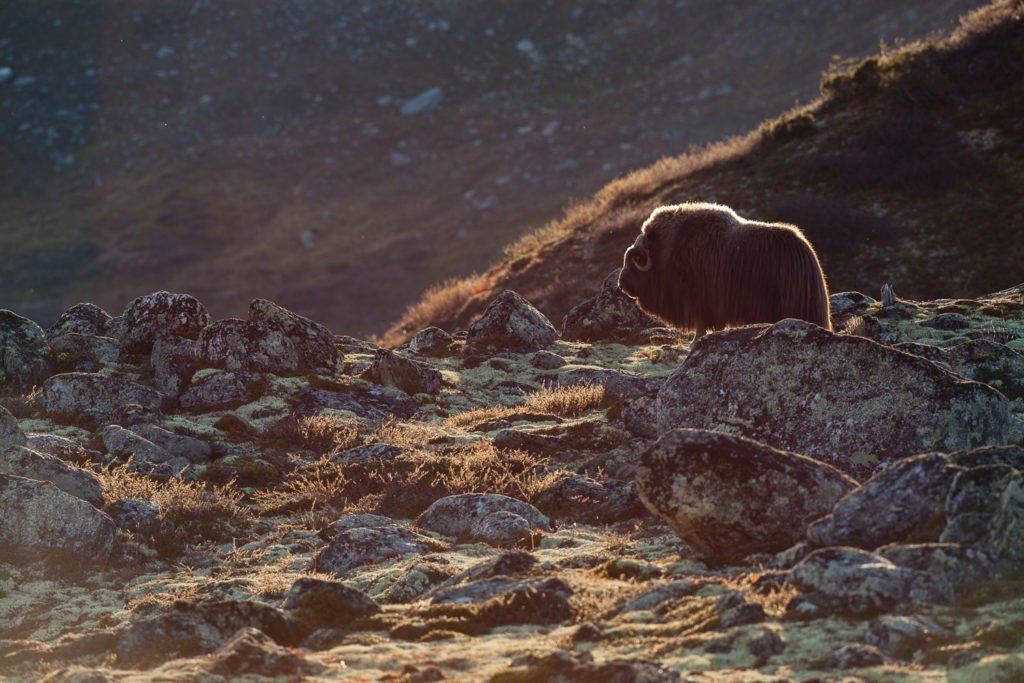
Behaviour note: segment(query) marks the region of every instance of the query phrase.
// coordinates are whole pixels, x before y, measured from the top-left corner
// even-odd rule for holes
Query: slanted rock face
[[[111,518],[86,501],[60,490],[52,483],[10,475],[0,474],[0,545],[0,555],[11,560],[30,561],[56,555],[84,564],[104,562],[109,556],[114,540],[115,526]]]
[[[322,374],[334,374],[338,372],[341,361],[341,355],[333,343],[333,334],[323,325],[286,309],[270,301],[263,299],[254,299],[249,306],[249,321],[275,321],[294,344],[298,357],[299,368]]]
[[[6,408],[0,405],[0,450],[12,446],[26,446],[27,440],[16,419]]]
[[[109,418],[122,412],[127,404],[137,404],[145,411],[158,412],[164,398],[158,391],[123,378],[94,373],[66,373],[51,377],[43,384],[43,395],[44,409],[50,416],[68,420],[82,419],[88,422],[110,422]]]
[[[575,306],[568,312],[562,322],[562,338],[568,340],[589,341],[627,337],[646,328],[661,326],[661,322],[647,315],[640,310],[635,301],[618,288],[619,268],[605,278],[598,295]]]
[[[12,446],[4,450],[0,450],[0,472],[32,479],[51,482],[64,492],[86,501],[98,509],[103,506],[102,488],[96,475],[87,470],[71,466],[57,458],[40,454],[24,446]]]
[[[836,335],[805,322],[789,319],[770,326],[760,325],[714,334],[698,341],[688,358],[666,383],[658,394],[658,427],[661,434],[683,426],[735,433],[827,462],[855,476],[866,477],[877,465],[921,453],[1006,444],[1011,427],[1010,404],[1002,394],[986,385],[966,381],[922,358],[893,350],[864,338]]]
[[[0,386],[3,390],[22,389],[31,389],[33,385],[41,384],[52,373],[53,365],[52,355],[47,345],[43,331],[37,324],[8,310],[0,310]]]
[[[971,468],[958,474],[951,487],[946,502],[947,527],[940,537],[939,541],[962,544],[981,551],[995,562],[996,575],[1018,570],[1024,561],[1024,473],[1008,465],[994,464]]]
[[[238,319],[224,319],[211,324],[205,328],[199,336],[197,353],[200,363],[208,367],[221,366],[230,371],[247,371],[281,373],[294,372],[298,367],[299,360],[298,353],[293,342],[276,322],[266,321],[245,321]]]
[[[153,344],[159,337],[171,335],[195,339],[210,322],[210,316],[204,305],[191,295],[170,293],[165,291],[159,291],[133,300],[125,309],[122,315],[124,328],[121,341],[125,350],[132,353],[150,353]]]
[[[494,299],[488,306],[481,317],[471,325],[468,331],[467,344],[478,348],[524,352],[536,351],[543,349],[558,339],[558,333],[548,319],[525,299],[515,292],[507,290]]]
[[[375,354],[374,360],[370,370],[370,376],[376,382],[396,387],[411,395],[419,393],[435,394],[440,390],[442,378],[441,372],[428,364],[421,361],[405,358],[387,349],[379,349]]]
[[[817,521],[808,528],[808,539],[818,547],[847,545],[872,550],[888,543],[903,542],[911,539],[920,542],[937,540],[945,522],[945,502],[951,483],[962,468],[955,466],[946,454],[932,453],[913,457],[891,464],[837,503],[830,514]]]
[[[650,511],[665,519],[682,540],[704,555],[719,558],[735,558],[758,552],[778,552],[801,540],[809,523],[828,512],[840,498],[857,485],[853,479],[832,467],[803,456],[778,450],[747,438],[704,430],[680,429],[667,433],[641,455],[636,477],[641,499]]]

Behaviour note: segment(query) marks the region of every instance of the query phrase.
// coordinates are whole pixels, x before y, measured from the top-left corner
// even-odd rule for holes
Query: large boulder
[[[115,526],[111,518],[86,501],[62,491],[52,483],[0,473],[0,550],[0,558],[13,561],[32,561],[55,556],[78,563],[101,563],[109,557],[115,537]]]
[[[504,350],[519,352],[529,352],[543,349],[558,339],[558,333],[548,319],[530,303],[514,291],[506,290],[496,297],[487,307],[481,317],[468,328],[467,345],[481,349]]]
[[[238,319],[224,319],[211,324],[205,328],[199,336],[197,353],[199,362],[206,367],[222,367],[229,371],[246,371],[280,373],[294,372],[299,366],[299,357],[295,345],[282,328],[274,321],[245,321]]]
[[[42,329],[35,323],[6,309],[0,311],[0,388],[7,390],[25,390],[43,382],[52,373],[53,365],[52,355]]]
[[[150,353],[154,342],[160,337],[173,335],[193,339],[197,338],[200,333],[210,322],[210,316],[203,304],[191,295],[159,291],[135,299],[126,307],[122,315],[123,321],[121,342],[125,350],[132,353]]]
[[[157,414],[165,398],[161,393],[149,387],[123,378],[95,373],[65,373],[50,377],[43,385],[43,409],[52,417],[70,421],[79,420],[92,424],[109,423],[113,418],[122,416],[127,405],[139,405],[141,414]]]
[[[808,528],[808,539],[816,546],[851,546],[872,550],[889,543],[936,541],[942,532],[946,520],[944,507],[948,491],[954,479],[964,469],[955,465],[948,456],[939,452],[911,457],[891,464],[838,502],[828,515],[817,521]]]
[[[993,388],[966,380],[920,357],[904,353],[860,337],[836,335],[810,323],[789,318],[773,325],[756,325],[709,335],[697,341],[687,360],[670,377],[658,394],[658,429],[663,434],[680,427],[716,430],[738,434],[820,460],[863,479],[881,464],[929,451],[951,451],[986,445],[1006,445],[1012,423],[1009,400]]]
[[[830,511],[837,501],[856,486],[856,481],[831,466],[794,453],[784,452],[744,437],[702,430],[678,429],[665,434],[641,455],[636,475],[641,500],[651,512],[665,519],[681,539],[703,555],[724,559],[740,557],[759,552],[778,552],[803,539],[808,524]]]
[[[340,370],[341,355],[333,343],[333,334],[323,325],[286,309],[273,302],[263,299],[254,299],[249,306],[249,321],[271,321],[278,324],[295,346],[298,357],[299,368],[322,374],[335,374]]]
[[[575,306],[567,313],[562,322],[562,338],[568,340],[590,341],[628,337],[636,334],[643,329],[663,325],[660,321],[642,312],[637,305],[635,300],[626,295],[618,286],[619,268],[607,276],[602,284],[600,292],[594,297]]]

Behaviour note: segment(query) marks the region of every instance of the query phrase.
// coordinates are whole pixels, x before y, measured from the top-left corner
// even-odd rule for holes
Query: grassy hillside
[[[570,307],[593,294],[604,276],[621,263],[622,254],[652,208],[693,199],[729,204],[746,217],[794,222],[801,227],[816,246],[832,291],[858,290],[873,294],[885,281],[893,284],[899,296],[922,299],[982,294],[1024,281],[1024,118],[1024,1],[1001,0],[967,15],[951,35],[887,51],[856,64],[834,63],[822,78],[820,99],[762,124],[756,132],[662,161],[608,184],[590,200],[568,208],[564,216],[506,247],[504,258],[484,272],[433,287],[382,338],[394,345],[428,324],[451,329],[465,327],[500,290],[513,289],[530,299],[557,324]]]
[[[832,54],[868,56],[880,41],[925,36],[983,0],[900,0],[861,0],[856,3],[808,3],[801,0],[610,0],[588,3],[451,0],[288,0],[254,0],[248,3],[6,0],[0,5],[0,304],[48,325],[65,307],[86,299],[116,314],[138,294],[161,289],[197,294],[215,317],[243,314],[252,297],[267,297],[350,335],[382,331],[431,283],[495,262],[504,245],[559,213],[569,197],[590,195],[615,177],[694,144],[751,129],[767,116],[814,96],[817,73]],[[417,113],[407,113],[406,104],[437,86],[442,97]]]

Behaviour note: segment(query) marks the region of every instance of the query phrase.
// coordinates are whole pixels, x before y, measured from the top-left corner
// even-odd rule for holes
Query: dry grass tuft
[[[288,418],[279,422],[262,435],[266,439],[279,441],[293,448],[308,450],[323,454],[341,451],[359,445],[361,438],[358,421],[345,419],[339,415],[331,413]]]
[[[358,512],[382,513],[394,517],[414,517],[439,498],[462,493],[497,493],[529,501],[556,476],[539,465],[540,461],[536,456],[519,451],[503,451],[493,448],[486,441],[431,450],[420,449],[376,462],[338,462],[325,458],[301,467],[282,485],[274,489],[254,492],[253,497],[262,514],[296,513],[296,518],[289,521],[312,528],[320,528],[340,515]]]
[[[397,325],[386,332],[376,341],[383,346],[395,346],[412,334],[426,327],[454,318],[474,296],[489,290],[489,282],[485,276],[475,273],[463,278],[451,278],[441,283],[433,285],[424,292],[419,301],[407,308]]]
[[[231,483],[221,486],[208,487],[198,482],[189,482],[174,477],[162,482],[140,474],[131,472],[126,465],[111,468],[99,475],[104,500],[109,503],[124,499],[137,499],[149,501],[159,506],[166,517],[189,536],[218,540],[232,536],[232,523],[246,523],[250,513],[241,502],[244,494],[233,489]]]
[[[526,397],[525,407],[530,410],[565,417],[576,417],[593,408],[603,407],[605,393],[603,385],[597,385],[587,382],[583,382],[569,386],[550,386],[543,389]]]
[[[463,427],[491,420],[512,418],[521,414],[535,414],[539,413],[564,417],[577,417],[590,409],[604,407],[604,386],[584,382],[569,386],[547,386],[536,392],[527,396],[523,404],[518,406],[475,409],[448,417],[443,424],[453,427]]]

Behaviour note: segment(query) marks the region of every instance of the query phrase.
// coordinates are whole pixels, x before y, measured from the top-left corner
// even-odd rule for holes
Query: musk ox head
[[[640,234],[625,253],[618,283],[621,290],[634,299],[642,310],[680,329],[694,330],[699,337],[707,330],[752,323],[772,323],[788,317],[800,318],[831,329],[824,278],[814,250],[797,228],[791,225],[744,220],[728,207],[709,203],[689,203],[660,207],[644,222]]]

